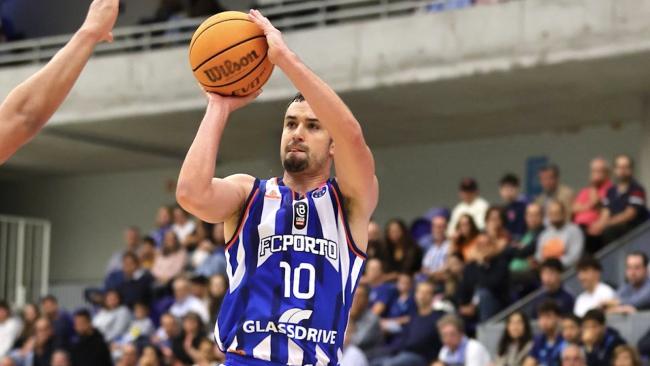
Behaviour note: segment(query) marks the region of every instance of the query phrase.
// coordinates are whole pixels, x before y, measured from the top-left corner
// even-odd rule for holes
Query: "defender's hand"
[[[262,15],[262,13],[257,10],[250,10],[248,15],[249,19],[261,28],[266,36],[269,47],[268,54],[269,60],[276,65],[282,60],[283,56],[287,55],[290,51],[284,40],[281,32],[273,26],[269,19]]]
[[[90,33],[96,40],[96,42],[112,42],[113,40],[112,30],[116,22],[119,10],[119,0],[94,0],[91,4],[85,20],[80,30],[84,30]]]
[[[222,96],[216,93],[206,92],[206,96],[208,101],[208,106],[217,106],[224,109],[229,113],[233,112],[249,104],[261,94],[262,90],[261,89],[253,93],[243,97]]]

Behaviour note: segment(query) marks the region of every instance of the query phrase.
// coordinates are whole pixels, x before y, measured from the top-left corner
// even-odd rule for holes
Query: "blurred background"
[[[38,136],[0,169],[0,299],[7,299],[14,311],[51,293],[68,312],[82,307],[101,308],[112,271],[123,271],[120,255],[134,250],[141,264],[163,254],[142,253],[140,240],[150,235],[155,248],[163,248],[170,229],[185,260],[176,277],[156,278],[153,262],[149,267],[156,283],[167,285],[167,292],[151,293],[150,311],[158,311],[155,325],[174,301],[174,278],[193,279],[209,298],[207,280],[224,269],[200,273],[201,259],[223,256],[222,236],[212,234],[213,228],[167,208],[175,206],[175,184],[180,166],[201,120],[206,103],[192,76],[187,59],[187,46],[195,28],[213,12],[259,7],[284,33],[289,45],[317,73],[338,91],[358,118],[376,158],[381,197],[375,214],[377,247],[389,254],[371,255],[382,262],[382,284],[394,282],[401,271],[437,282],[436,297],[463,315],[495,358],[504,318],[516,309],[531,309],[544,289],[538,277],[539,265],[549,259],[561,259],[566,291],[576,297],[584,288],[575,275],[575,265],[584,254],[595,255],[603,267],[603,280],[615,289],[626,284],[626,256],[634,250],[650,251],[650,227],[643,222],[647,214],[644,188],[650,184],[650,2],[643,0],[451,0],[429,1],[383,0],[343,0],[301,1],[123,0],[114,43],[100,46],[67,101]],[[5,95],[59,50],[83,21],[88,0],[2,0],[0,4],[0,95]],[[510,270],[491,289],[489,284],[466,284],[469,295],[446,295],[441,273],[450,270],[445,258],[438,267],[424,259],[437,240],[431,236],[432,218],[469,211],[480,230],[486,229],[487,206],[499,207],[505,244],[485,230]],[[277,69],[257,102],[232,116],[220,149],[218,176],[243,172],[264,178],[282,174],[278,147],[284,110],[295,89]],[[526,246],[526,204],[537,201],[545,210],[553,198],[563,202],[566,221],[556,226],[544,210],[544,223],[561,231],[565,224],[578,229],[581,245],[566,238],[562,254],[546,254],[537,240],[526,254],[511,254]],[[649,317],[642,312],[624,316],[615,311],[608,320],[635,346],[648,327],[634,327],[634,316]],[[606,212],[613,216],[632,206],[635,214],[614,234],[589,228]],[[477,299],[484,288],[509,293],[495,308],[481,315]],[[448,233],[449,253],[463,251],[463,234],[453,221]],[[513,255],[524,260],[531,281],[513,284],[517,269],[510,265]],[[594,179],[594,158],[601,158],[603,175]],[[419,265],[404,264],[402,252],[413,253]],[[629,190],[626,194],[608,191],[609,181]],[[469,303],[475,305],[474,314],[458,311]],[[504,185],[517,190],[515,196],[502,193]],[[630,169],[627,177],[616,169],[620,163]],[[395,217],[406,225],[386,225]],[[573,259],[562,258],[568,251],[577,252]],[[206,257],[193,260],[200,248]],[[371,290],[379,284],[367,278]],[[473,261],[460,257],[466,268]],[[106,269],[110,258],[118,265]]]

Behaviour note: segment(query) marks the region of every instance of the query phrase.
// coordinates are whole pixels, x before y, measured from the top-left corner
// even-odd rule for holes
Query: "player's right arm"
[[[215,165],[220,142],[230,114],[240,108],[251,102],[259,93],[244,97],[224,97],[211,93],[207,93],[208,103],[207,109],[196,136],[187,154],[181,169],[176,190],[177,202],[186,210],[203,221],[214,223],[225,222],[239,213],[254,183],[254,178],[248,175],[240,174],[234,175],[224,178],[214,178],[216,171]]]
[[[117,18],[119,7],[119,0],[94,0],[91,5],[85,22],[68,43],[54,56],[50,62],[39,71],[14,89],[0,106],[0,165],[4,162],[24,144],[34,137],[51,117],[65,99],[93,52],[96,45],[103,41],[112,41],[111,31]]]

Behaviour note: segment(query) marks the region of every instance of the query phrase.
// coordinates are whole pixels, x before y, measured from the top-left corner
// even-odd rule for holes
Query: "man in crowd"
[[[73,365],[113,366],[110,352],[107,344],[104,338],[100,332],[92,326],[90,313],[86,310],[79,310],[74,315],[74,329],[76,333],[76,337],[71,347],[71,359]]]
[[[562,361],[561,366],[587,366],[586,360],[586,356],[583,349],[579,345],[575,344],[568,344],[562,352]]]
[[[209,320],[209,315],[208,310],[202,301],[191,294],[190,282],[185,277],[178,277],[173,284],[174,296],[175,300],[169,311],[173,315],[179,319],[184,318],[188,313],[192,312],[197,313],[205,325]]]
[[[533,267],[533,263],[540,235],[544,231],[542,207],[538,204],[534,203],[530,203],[526,208],[525,218],[526,230],[522,237],[508,250],[512,253],[512,259],[509,264],[511,283],[514,291],[517,295],[522,296],[534,290],[538,285],[537,274]]]
[[[428,366],[436,358],[441,346],[440,338],[436,329],[436,325],[442,313],[435,311],[432,306],[435,292],[435,286],[430,281],[422,281],[417,286],[415,296],[417,310],[411,317],[398,341],[390,346],[390,350],[391,356],[378,359],[373,361],[372,366]]]
[[[555,200],[551,200],[547,202],[547,216],[549,224],[540,235],[536,253],[536,259],[541,262],[547,259],[554,258],[559,259],[565,267],[573,266],[579,259],[582,255],[584,247],[584,235],[578,227],[566,218],[566,209],[562,202]]]
[[[556,366],[560,364],[561,353],[566,343],[561,336],[560,327],[561,312],[557,304],[552,300],[548,300],[540,305],[537,312],[538,316],[538,323],[541,333],[534,336],[532,348],[529,355],[524,362],[524,366]]]
[[[444,216],[439,215],[433,217],[431,221],[431,230],[432,244],[426,252],[423,260],[422,269],[422,273],[431,280],[435,281],[439,281],[443,279],[447,257],[449,251],[450,243],[446,236],[447,220]]]
[[[537,197],[535,202],[544,208],[544,212],[548,212],[548,206],[551,201],[557,201],[561,202],[564,208],[564,217],[565,221],[570,221],[572,216],[571,208],[573,203],[573,198],[574,194],[572,189],[565,185],[560,183],[560,174],[559,167],[554,164],[550,164],[543,167],[539,170],[539,179],[542,189],[542,193]],[[547,222],[549,221],[547,216]]]
[[[500,181],[499,188],[499,193],[504,204],[505,218],[505,227],[515,240],[524,235],[527,230],[525,217],[527,204],[520,194],[520,183],[519,178],[515,175],[510,173],[505,175]]]
[[[369,306],[373,313],[379,317],[381,317],[385,315],[389,307],[396,296],[397,292],[394,285],[385,281],[384,280],[384,273],[382,263],[379,259],[374,258],[367,260],[364,278],[364,282],[368,285],[370,290],[369,301]]]
[[[586,250],[590,253],[594,253],[602,247],[601,238],[597,236],[593,236],[589,234],[590,227],[599,220],[601,214],[602,202],[605,198],[608,191],[612,184],[609,178],[609,167],[606,160],[600,157],[592,160],[590,167],[590,180],[589,185],[581,190],[573,203],[574,223],[580,226],[586,234]]]
[[[11,308],[7,302],[0,300],[0,357],[5,356],[12,347],[14,342],[21,332],[21,324],[16,318],[12,317]]]
[[[638,251],[630,252],[626,257],[625,282],[620,286],[614,299],[607,301],[603,304],[606,308],[608,312],[621,313],[632,313],[641,310],[646,310],[650,309],[650,280],[648,277],[648,256],[644,252]]]
[[[616,181],[614,186],[610,187],[603,202],[604,208],[599,220],[590,227],[589,233],[592,235],[602,235],[605,244],[622,236],[638,225],[644,222],[648,217],[648,211],[646,207],[646,196],[645,189],[634,178],[633,172],[634,166],[632,158],[626,155],[619,155],[615,160],[614,172]]]
[[[124,232],[124,247],[117,251],[112,254],[108,263],[106,273],[109,277],[111,273],[122,270],[122,262],[124,254],[131,252],[136,252],[141,241],[141,237],[139,228],[135,226],[129,226]]]
[[[543,303],[549,300],[555,301],[560,310],[561,314],[568,314],[573,313],[574,305],[574,298],[562,285],[562,278],[561,278],[564,268],[561,262],[557,259],[549,259],[541,263],[540,270],[540,274],[542,286],[542,292],[533,303],[535,309]]]
[[[59,308],[58,301],[56,297],[52,295],[47,295],[41,299],[41,311],[43,315],[49,319],[53,327],[55,336],[58,344],[68,344],[71,339],[73,334],[72,323],[72,319],[68,313],[64,310]]]
[[[443,345],[438,355],[438,362],[434,363],[433,366],[461,365],[466,366],[489,366],[491,362],[489,353],[483,345],[477,341],[469,338],[465,334],[463,320],[455,315],[450,314],[444,316],[439,320],[437,325]]]
[[[618,346],[626,343],[625,341],[616,330],[607,327],[604,313],[598,309],[594,309],[587,312],[583,318],[582,323],[582,340],[586,353],[588,365],[611,365],[612,356],[615,348]]]
[[[469,214],[481,231],[485,228],[485,216],[490,204],[484,199],[480,197],[478,183],[472,178],[463,178],[459,186],[459,195],[461,202],[458,203],[453,210],[452,213],[447,230],[447,236],[452,238],[455,232],[458,221],[463,214]]]
[[[582,318],[589,310],[598,308],[609,301],[615,299],[616,294],[610,286],[601,282],[601,277],[602,267],[599,261],[592,257],[584,257],[578,263],[577,267],[578,275],[578,279],[584,291],[576,298],[574,306],[574,314]]]

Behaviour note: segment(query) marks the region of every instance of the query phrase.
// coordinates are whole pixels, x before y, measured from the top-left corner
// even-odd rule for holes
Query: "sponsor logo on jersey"
[[[275,199],[281,199],[281,196],[274,190],[270,190],[272,191],[268,191],[265,195],[266,198]]]
[[[305,202],[300,201],[294,203],[294,227],[298,230],[302,230],[307,226],[308,206]]]
[[[274,333],[283,334],[292,339],[297,340],[303,340],[308,342],[323,343],[334,345],[336,344],[337,331],[313,328],[301,326],[300,323],[311,318],[313,312],[310,310],[305,310],[294,308],[284,312],[277,322],[271,321],[265,321],[247,320],[243,323],[242,328],[246,333]]]
[[[317,255],[324,256],[334,261],[338,260],[338,246],[336,242],[325,239],[319,239],[303,235],[275,235],[265,237],[260,240],[258,252],[259,257],[265,257],[270,254],[288,251],[291,247],[295,252],[302,252],[311,253]]]
[[[324,196],[327,192],[327,186],[323,186],[322,188],[318,190],[313,192],[312,195],[313,198],[320,198]]]

